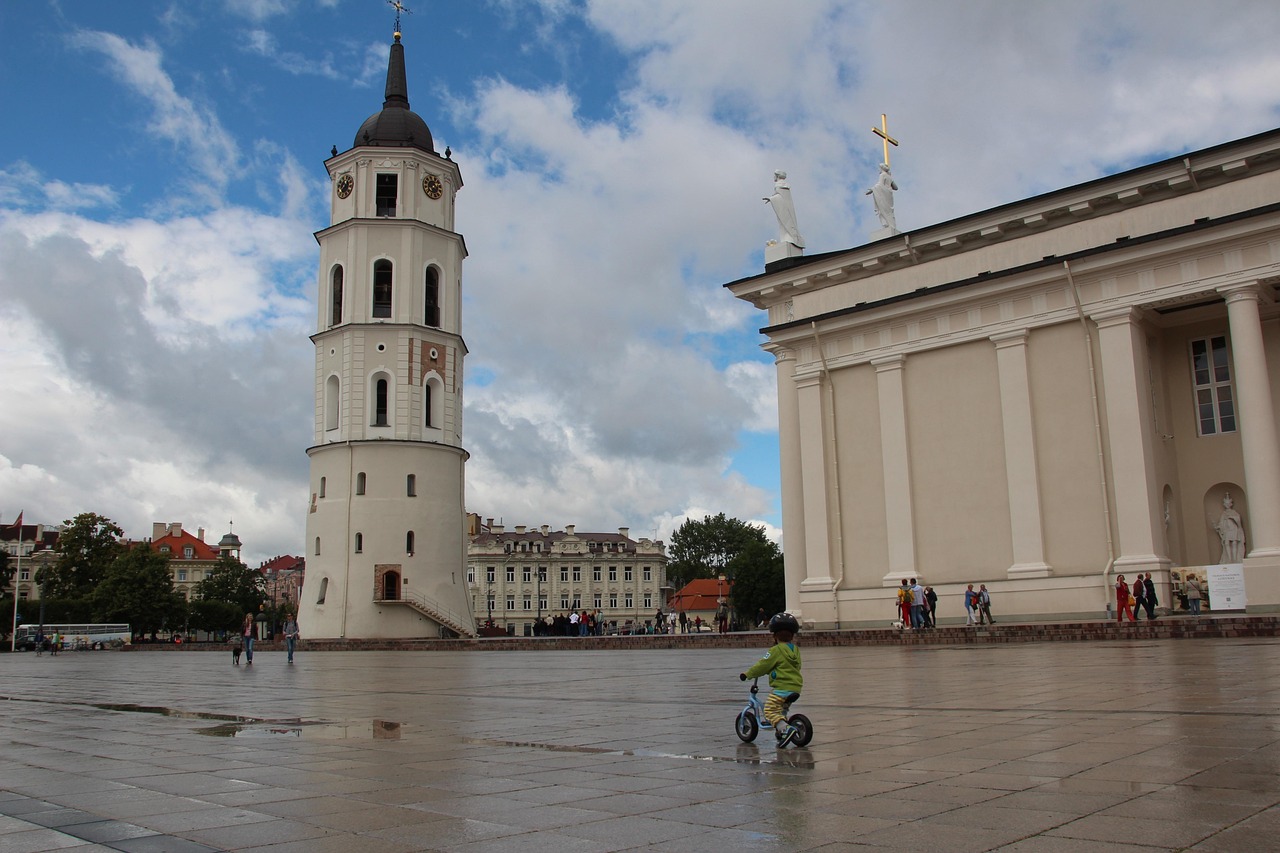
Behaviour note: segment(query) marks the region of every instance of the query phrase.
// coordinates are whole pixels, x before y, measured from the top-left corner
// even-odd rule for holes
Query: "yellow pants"
[[[790,694],[780,694],[771,692],[764,702],[764,715],[768,723],[776,728],[779,722],[784,722],[785,700],[785,696]]]

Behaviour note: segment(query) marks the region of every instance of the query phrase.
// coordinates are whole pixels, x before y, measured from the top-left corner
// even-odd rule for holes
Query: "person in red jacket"
[[[1123,575],[1119,575],[1115,586],[1116,590],[1117,612],[1117,622],[1120,623],[1124,621],[1124,615],[1127,613],[1131,622],[1136,621],[1130,601],[1131,595],[1129,585],[1127,584]]]

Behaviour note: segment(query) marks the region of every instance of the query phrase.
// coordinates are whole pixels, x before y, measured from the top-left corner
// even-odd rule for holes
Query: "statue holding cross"
[[[887,115],[882,114],[880,127],[872,127],[872,131],[883,140],[884,160],[879,166],[879,174],[876,184],[864,193],[872,196],[874,208],[882,227],[872,235],[873,239],[877,239],[898,234],[894,209],[893,192],[898,189],[890,170],[889,145],[898,146],[898,141],[889,135],[887,128]]]

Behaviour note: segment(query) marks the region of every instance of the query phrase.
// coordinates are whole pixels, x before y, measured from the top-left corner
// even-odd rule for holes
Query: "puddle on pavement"
[[[399,740],[408,727],[398,722],[379,720],[374,720],[369,723],[339,723],[295,720],[291,721],[240,721],[198,730],[199,734],[215,737],[253,738],[293,738],[313,740],[348,740],[352,739]]]

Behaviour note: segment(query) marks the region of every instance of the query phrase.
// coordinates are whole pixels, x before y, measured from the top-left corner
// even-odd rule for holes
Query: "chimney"
[[[543,524],[540,529],[542,534],[545,538],[548,534],[549,530],[549,525]]]
[[[180,535],[182,530],[182,522],[171,522],[169,525],[169,533],[176,535]]]
[[[503,534],[504,530],[504,526],[501,524],[490,524],[490,530],[491,534],[495,535],[499,535]]]
[[[202,527],[198,528],[197,537],[201,542],[205,542],[205,529]]]
[[[162,538],[166,535],[167,529],[165,523],[153,522],[152,540],[156,540]]]
[[[486,519],[486,526],[492,530],[494,526],[494,519],[491,517]]]
[[[618,530],[621,537],[625,538],[629,538],[629,527],[619,527]]]
[[[574,536],[574,532],[576,525],[570,524],[565,526],[565,532],[567,536]]]
[[[524,534],[527,529],[527,525],[517,525],[515,528],[515,532],[518,534]]]

